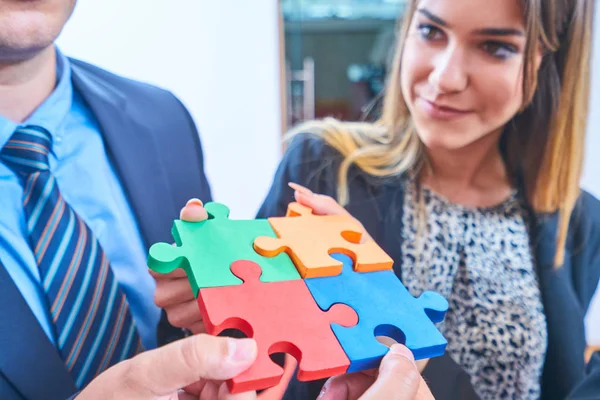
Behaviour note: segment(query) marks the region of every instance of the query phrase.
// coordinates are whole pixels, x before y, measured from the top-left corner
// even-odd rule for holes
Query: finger
[[[187,274],[184,269],[180,268],[178,268],[169,273],[159,273],[154,271],[150,269],[148,269],[149,273],[157,280],[162,280],[187,278]]]
[[[177,400],[198,400],[198,396],[184,392],[181,392],[177,394]]]
[[[416,361],[417,366],[420,373],[422,373],[427,365],[429,361],[429,358],[425,359],[421,359]]]
[[[368,241],[373,240],[362,224],[349,213],[349,212],[330,196],[314,193],[307,188],[292,182],[287,184],[295,190],[294,196],[296,201],[305,206],[310,207],[315,215],[345,215],[351,217],[356,223],[359,228],[362,235],[360,239],[360,243],[364,243]]]
[[[350,215],[345,208],[344,208],[331,197],[326,195],[318,194],[307,194],[297,190],[294,194],[296,201],[303,205],[311,208],[316,215]]]
[[[196,299],[195,297],[190,284],[188,280],[183,278],[177,279],[161,280],[157,282],[154,297],[154,302],[160,307],[165,308],[172,305],[176,305]]]
[[[170,324],[176,327],[189,329],[190,326],[203,320],[202,319],[198,304],[195,300],[191,301],[166,308],[167,317]]]
[[[194,334],[207,333],[206,327],[203,321],[199,321],[199,322],[194,323],[187,328]]]
[[[198,222],[203,221],[208,219],[208,214],[202,203],[199,199],[192,199],[187,202],[185,207],[181,209],[180,214],[180,219],[184,221],[191,222]]]
[[[219,387],[216,383],[212,381],[208,381],[201,392],[199,398],[199,400],[213,400],[217,399],[219,388]]]
[[[312,196],[313,194],[313,192],[309,189],[299,184],[292,182],[288,182],[288,184],[294,191],[299,192],[308,196]]]
[[[237,339],[200,334],[176,341],[157,349],[140,354],[124,364],[127,369],[123,374],[127,385],[150,395],[159,396],[165,396],[181,388],[192,384],[200,379],[215,380],[224,380],[232,378],[248,368],[255,361],[257,354],[256,342],[252,339]]]
[[[332,377],[324,385],[318,398],[320,400],[358,399],[373,383],[375,380],[374,372],[366,373],[359,372]]]
[[[199,380],[199,381],[192,383],[192,384],[185,387],[182,389],[187,393],[193,395],[198,399],[198,398],[204,387],[208,381],[204,380]]]
[[[257,397],[256,392],[252,391],[235,394],[231,394],[228,389],[226,384],[222,383],[219,388],[218,393],[217,400],[255,400]]]
[[[363,400],[372,400],[384,398],[398,400],[421,400],[417,396],[422,379],[411,351],[401,344],[394,344],[386,355],[382,360],[379,370],[379,374],[377,379],[373,385],[368,389],[360,399]]]
[[[427,384],[423,378],[421,378],[419,384],[419,386],[417,394],[415,398],[415,400],[435,400],[435,399]]]

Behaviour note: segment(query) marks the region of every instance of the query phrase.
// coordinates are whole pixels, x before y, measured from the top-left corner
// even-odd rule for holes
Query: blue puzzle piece
[[[348,372],[355,372],[378,367],[382,357],[387,353],[388,347],[377,341],[376,336],[386,336],[406,345],[413,353],[416,359],[430,358],[442,355],[448,342],[433,324],[442,321],[448,308],[448,302],[438,293],[427,291],[417,298],[413,297],[392,271],[384,271],[360,273],[354,271],[351,258],[344,254],[331,254],[334,258],[344,263],[341,275],[330,277],[304,279],[306,284],[320,308],[326,310],[336,303],[347,304],[357,312],[360,322],[355,326],[349,328],[332,323],[332,329],[351,362]]]

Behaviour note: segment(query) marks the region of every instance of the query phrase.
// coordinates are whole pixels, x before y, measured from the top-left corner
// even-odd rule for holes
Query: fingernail
[[[389,351],[390,353],[402,356],[414,362],[415,361],[413,353],[406,347],[404,345],[398,344],[396,343],[391,346]]]
[[[247,361],[254,357],[257,350],[255,341],[252,339],[237,339],[229,338],[229,351],[228,356],[230,360],[236,363],[241,362]]]
[[[185,204],[188,205],[196,205],[203,206],[203,205],[202,201],[196,198],[192,198]]]
[[[302,186],[293,182],[289,182],[288,184],[291,188],[300,193],[305,195],[312,196],[313,194],[313,192],[309,189]]]

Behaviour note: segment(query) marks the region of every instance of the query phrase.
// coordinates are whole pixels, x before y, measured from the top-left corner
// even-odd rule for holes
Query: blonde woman
[[[282,215],[293,198],[322,214],[349,213],[361,222],[367,231],[393,258],[396,273],[415,297],[425,290],[435,290],[447,298],[451,306],[440,328],[448,341],[446,355],[428,361],[423,372],[436,398],[529,399],[553,399],[600,394],[598,383],[586,378],[584,317],[600,276],[600,202],[579,188],[588,105],[593,0],[416,0],[408,1],[380,118],[373,123],[345,123],[330,119],[305,124],[290,134],[290,143],[258,217]],[[165,308],[172,324],[201,330],[197,310],[183,306],[190,298],[158,279],[157,304]],[[288,398],[315,398],[324,382],[303,383],[293,380],[287,393]],[[325,398],[334,398],[352,386],[332,382],[325,386]]]

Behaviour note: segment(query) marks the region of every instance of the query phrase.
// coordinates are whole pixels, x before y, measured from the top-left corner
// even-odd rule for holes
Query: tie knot
[[[48,131],[41,127],[37,126],[26,126],[18,128],[0,152],[0,159],[19,176],[27,176],[36,171],[49,170],[48,156],[51,146],[51,137]]]

